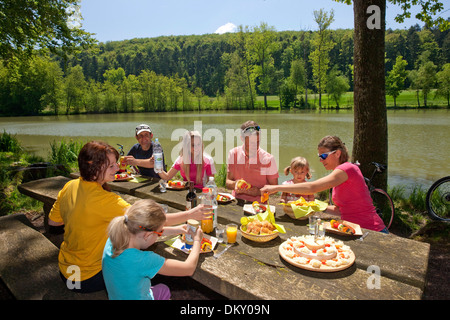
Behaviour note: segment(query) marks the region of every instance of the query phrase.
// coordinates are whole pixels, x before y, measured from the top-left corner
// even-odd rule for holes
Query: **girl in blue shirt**
[[[199,227],[194,236],[194,243],[188,258],[184,261],[166,259],[151,251],[141,251],[151,246],[161,235],[173,235],[187,232],[186,225],[174,227],[165,227],[166,216],[162,208],[155,202],[149,199],[141,199],[128,208],[125,215],[114,218],[108,228],[109,237],[104,249],[102,263],[103,275],[109,298],[113,300],[170,300],[170,290],[166,285],[161,284],[151,287],[151,280],[157,273],[168,276],[191,276],[196,268],[200,252],[200,244],[204,234]]]

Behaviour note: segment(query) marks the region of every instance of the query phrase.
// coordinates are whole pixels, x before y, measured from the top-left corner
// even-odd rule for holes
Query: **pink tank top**
[[[378,231],[384,230],[385,226],[381,218],[377,214],[373,205],[368,188],[364,180],[364,178],[358,166],[349,162],[345,162],[334,169],[343,170],[348,176],[348,180],[338,186],[333,188],[333,193],[332,198],[335,205],[338,206],[341,213],[341,219],[358,224],[363,228]]]

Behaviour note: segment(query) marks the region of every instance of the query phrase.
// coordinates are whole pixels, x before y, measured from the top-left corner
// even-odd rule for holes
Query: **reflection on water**
[[[91,115],[24,117],[0,118],[0,130],[17,135],[22,144],[26,149],[46,158],[50,149],[50,142],[65,139],[72,139],[84,142],[95,139],[103,140],[115,146],[120,142],[126,151],[135,143],[134,130],[137,124],[148,123],[154,132],[154,138],[158,137],[164,147],[167,157],[175,159],[176,153],[174,149],[178,143],[180,129],[201,131],[205,140],[205,147],[215,159],[217,170],[224,162],[229,149],[242,143],[238,137],[234,137],[231,141],[227,141],[227,133],[234,132],[246,120],[255,120],[267,133],[267,138],[260,142],[264,149],[278,155],[278,164],[280,175],[280,182],[292,178],[284,176],[283,171],[293,157],[304,156],[309,160],[314,180],[327,174],[318,160],[317,153],[317,144],[324,135],[337,135],[345,142],[351,154],[353,139],[353,111],[302,111],[285,113],[256,111],[252,112],[154,113]],[[448,151],[448,138],[450,119],[448,110],[397,110],[388,112],[389,138],[389,185],[405,184],[412,185],[417,183],[427,186],[439,178],[449,174],[450,155]]]

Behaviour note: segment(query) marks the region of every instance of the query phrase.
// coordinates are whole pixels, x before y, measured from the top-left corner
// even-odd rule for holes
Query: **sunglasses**
[[[259,132],[261,128],[259,127],[261,126],[251,126],[249,127],[248,127],[243,130],[242,129],[242,134],[247,135],[254,134],[252,133]]]
[[[163,235],[164,229],[160,232],[155,231],[153,230],[149,230],[151,229],[141,226],[139,226],[139,228],[144,230],[150,232],[157,234],[158,237],[161,237]]]
[[[322,160],[328,159],[327,158],[328,156],[333,153],[337,151],[335,149],[334,151],[326,152],[327,153],[318,154],[319,158]]]

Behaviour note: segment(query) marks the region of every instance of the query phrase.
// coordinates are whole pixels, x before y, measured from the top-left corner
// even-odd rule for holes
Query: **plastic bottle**
[[[213,227],[216,228],[217,226],[217,217],[218,211],[217,213],[218,208],[218,204],[217,200],[218,190],[216,183],[215,185],[214,177],[209,177],[209,181],[207,183],[205,187],[209,189],[210,189],[210,193],[212,194],[212,204],[214,216],[213,219]]]
[[[213,209],[212,192],[209,191],[211,190],[207,188],[203,188],[202,191],[200,198],[201,203],[211,208],[211,213],[213,216]],[[214,229],[213,223],[214,217],[210,220],[201,220],[201,229],[206,233],[211,233]]]
[[[153,148],[154,164],[154,172],[157,173],[163,172],[164,168],[163,161],[163,151],[158,138],[156,138],[155,141]]]

